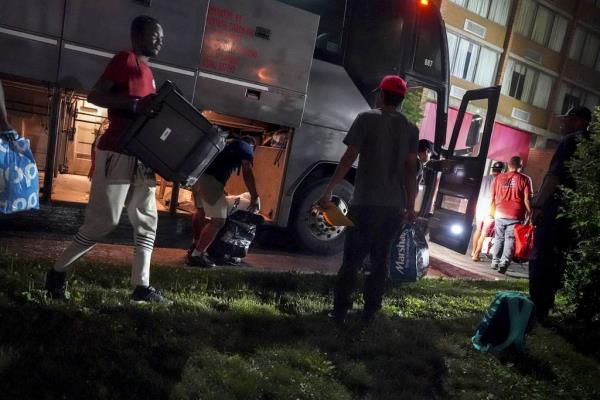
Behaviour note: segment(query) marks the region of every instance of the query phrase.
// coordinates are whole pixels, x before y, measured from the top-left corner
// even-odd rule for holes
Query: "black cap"
[[[576,117],[581,118],[589,122],[592,120],[592,115],[591,111],[587,107],[581,106],[577,106],[569,109],[565,114],[559,116],[562,117]]]
[[[434,149],[434,144],[430,140],[424,139],[420,139],[418,143],[418,151],[420,152],[425,150],[429,150],[433,155],[437,155],[437,151],[436,153]]]
[[[504,168],[504,163],[499,161],[497,161],[492,164],[492,170],[497,170],[502,171]]]

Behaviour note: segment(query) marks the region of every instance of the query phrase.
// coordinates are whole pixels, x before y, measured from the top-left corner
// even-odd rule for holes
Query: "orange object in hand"
[[[319,205],[317,207],[323,214],[324,219],[326,223],[332,226],[346,226],[353,227],[354,225],[352,221],[346,216],[342,212],[333,202],[329,202],[324,205],[325,206]]]

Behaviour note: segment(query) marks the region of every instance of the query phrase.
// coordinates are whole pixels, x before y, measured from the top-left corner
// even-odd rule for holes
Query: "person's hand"
[[[412,223],[416,221],[416,216],[414,210],[408,210],[404,212],[402,216],[402,223],[405,224]]]
[[[327,204],[331,202],[332,197],[332,193],[330,192],[325,192],[317,202],[316,204],[321,207],[325,207]]]
[[[260,198],[257,196],[253,197],[251,197],[250,204],[247,210],[252,213],[255,213],[260,211]]]
[[[142,98],[135,100],[132,106],[132,111],[136,114],[144,114],[152,103],[155,96],[155,94],[151,94]]]

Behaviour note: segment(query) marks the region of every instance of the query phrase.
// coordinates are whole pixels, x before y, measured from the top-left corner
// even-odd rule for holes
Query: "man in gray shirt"
[[[376,108],[358,115],[343,141],[348,147],[341,159],[336,171],[319,202],[322,206],[331,200],[333,189],[347,175],[356,159],[360,156],[349,216],[355,225],[346,231],[343,262],[338,274],[332,316],[338,323],[343,324],[348,311],[352,306],[352,295],[357,281],[357,272],[367,255],[370,255],[372,266],[365,283],[363,319],[370,321],[381,307],[390,250],[396,234],[399,230],[403,221],[413,221],[416,190],[418,128],[397,111],[406,93],[406,82],[398,76],[388,75],[383,78],[377,89]]]

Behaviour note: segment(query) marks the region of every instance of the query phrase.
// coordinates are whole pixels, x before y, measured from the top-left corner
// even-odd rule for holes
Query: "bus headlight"
[[[458,224],[453,224],[450,228],[451,233],[458,236],[458,235],[462,234],[464,230],[462,226]]]

